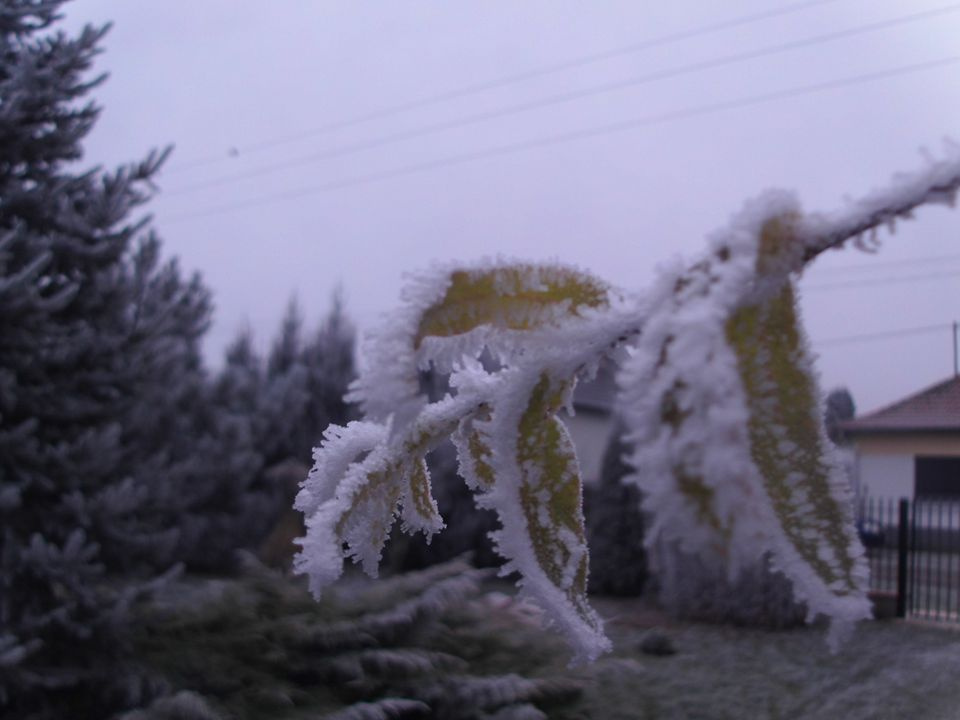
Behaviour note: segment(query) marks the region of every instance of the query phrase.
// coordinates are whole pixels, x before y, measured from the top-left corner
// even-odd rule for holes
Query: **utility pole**
[[[953,331],[953,353],[954,377],[960,376],[960,367],[958,367],[958,333],[958,322],[954,321],[952,325]]]

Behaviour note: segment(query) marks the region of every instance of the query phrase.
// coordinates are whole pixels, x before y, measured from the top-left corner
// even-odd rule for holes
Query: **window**
[[[960,457],[924,456],[916,456],[915,461],[915,497],[932,496],[960,498]]]

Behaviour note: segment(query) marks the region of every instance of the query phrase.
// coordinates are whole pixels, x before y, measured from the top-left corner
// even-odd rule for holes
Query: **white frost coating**
[[[372,421],[329,430],[296,502],[306,515],[307,533],[294,565],[309,576],[313,593],[340,576],[345,554],[374,574],[386,534],[401,504],[405,528],[432,533],[442,525],[422,476],[411,490],[411,473],[434,443],[453,433],[466,481],[481,492],[477,502],[497,510],[504,526],[495,538],[511,569],[523,572],[523,588],[568,635],[579,657],[592,658],[609,648],[599,619],[576,593],[587,549],[576,531],[562,524],[552,525],[550,494],[540,483],[543,467],[529,451],[518,461],[518,425],[535,386],[545,375],[570,394],[574,377],[590,377],[604,356],[622,361],[621,392],[636,446],[632,459],[652,517],[650,543],[661,537],[691,553],[727,547],[730,572],[771,552],[773,566],[792,579],[796,597],[832,619],[831,644],[867,613],[863,552],[852,529],[823,514],[824,497],[842,508],[848,492],[837,461],[820,428],[816,473],[819,491],[799,469],[811,467],[809,441],[776,415],[784,409],[777,390],[766,343],[751,355],[741,337],[734,351],[727,336],[727,322],[738,310],[774,298],[794,274],[819,253],[900,218],[925,202],[951,202],[960,186],[960,146],[947,145],[944,158],[835,214],[802,217],[792,195],[774,192],[748,204],[724,231],[714,234],[701,263],[664,269],[651,294],[629,299],[610,293],[610,308],[580,308],[574,316],[565,302],[503,305],[530,323],[494,321],[454,336],[430,337],[422,318],[446,297],[454,271],[481,272],[510,267],[503,260],[466,267],[437,267],[413,279],[403,296],[403,308],[386,319],[364,346],[362,373],[350,393]],[[419,394],[418,369],[429,367],[451,373],[452,396],[432,404]],[[783,217],[796,243],[766,251],[758,273],[758,239],[765,220]],[[554,447],[552,474],[571,479],[578,469],[562,447]],[[509,295],[520,281],[528,290],[547,280],[537,272],[511,277],[509,271],[497,278],[512,285],[500,289]],[[807,343],[801,331],[799,356],[778,361],[816,379],[802,359]],[[500,360],[501,369],[489,373],[474,360],[486,346]],[[469,314],[448,327],[469,327],[470,297],[453,303]],[[548,541],[539,558],[530,535],[546,529]],[[477,433],[482,468],[468,450],[467,434]],[[761,461],[780,473],[776,485],[759,475]],[[487,317],[499,306],[480,303],[473,317]],[[765,442],[755,461],[753,452],[758,436]],[[842,563],[847,574],[830,576]],[[811,420],[821,420],[811,401]]]
[[[394,521],[397,506],[401,504],[405,530],[420,530],[429,536],[444,527],[438,514],[424,515],[417,510],[410,494],[410,475],[415,464],[437,443],[453,431],[461,419],[477,408],[470,396],[449,397],[426,407],[404,433],[392,434],[388,426],[367,422],[351,423],[345,428],[333,428],[325,439],[329,443],[315,452],[315,465],[296,501],[296,507],[305,513],[307,535],[297,540],[303,549],[294,558],[295,571],[310,576],[310,588],[315,593],[341,575],[343,558],[348,557],[361,564],[368,574],[376,576],[382,549]],[[436,507],[431,496],[429,503],[435,513]],[[363,452],[368,453],[360,461],[356,457]],[[344,542],[348,546],[345,552],[340,549]]]
[[[542,376],[540,365],[531,368],[517,369],[510,380],[504,383],[493,403],[495,410],[489,422],[477,423],[492,451],[491,463],[497,480],[492,489],[479,497],[478,502],[484,507],[496,509],[502,528],[491,534],[500,555],[509,561],[501,569],[502,576],[519,571],[522,594],[546,611],[547,621],[556,625],[570,640],[576,653],[574,662],[584,660],[591,661],[611,648],[610,642],[603,632],[601,619],[588,607],[584,610],[573,605],[566,592],[573,584],[574,571],[565,571],[566,587],[559,587],[550,580],[537,560],[521,499],[521,487],[535,482],[535,477],[518,465],[518,427],[532,392]],[[560,531],[557,538],[566,546],[571,562],[576,562],[587,553],[586,545],[571,532]],[[572,456],[572,443],[563,431]]]
[[[305,514],[306,536],[295,541],[303,548],[294,558],[295,572],[308,575],[311,592],[319,596],[321,589],[341,576],[344,554],[341,548],[345,541],[348,545],[347,555],[362,563],[366,572],[375,576],[381,552],[393,519],[397,498],[394,492],[363,492],[371,485],[373,473],[385,473],[388,467],[388,458],[383,440],[387,435],[387,427],[369,423],[351,423],[347,427],[331,429],[325,436],[329,444],[314,452],[315,464],[294,505]],[[380,480],[386,487],[393,479],[387,475]],[[356,462],[357,454],[369,452],[362,461]]]
[[[320,507],[314,514],[305,516],[306,536],[295,541],[301,546],[301,551],[295,555],[293,565],[295,572],[307,576],[310,592],[316,597],[320,597],[323,589],[337,580],[342,575],[344,557],[341,548],[341,542],[334,529],[338,508],[328,503]]]
[[[370,452],[362,461],[351,464],[340,479],[334,496],[315,506],[312,514],[305,514],[306,537],[297,539],[303,550],[294,557],[294,567],[297,573],[309,575],[311,591],[318,596],[321,588],[340,577],[345,555],[362,564],[365,572],[376,577],[381,553],[393,520],[399,495],[397,472],[391,472],[389,455],[385,444],[381,444]],[[342,549],[343,542],[347,544],[346,555]]]
[[[475,431],[473,419],[465,419],[461,423],[457,431],[450,437],[456,451],[458,460],[458,473],[470,489],[476,491],[484,488],[485,482],[481,476],[469,445],[469,436]]]
[[[458,272],[476,275],[517,266],[522,263],[502,258],[482,260],[472,265],[452,264],[436,264],[425,272],[407,275],[409,281],[402,292],[400,308],[382,319],[378,327],[365,338],[360,351],[360,375],[351,386],[347,400],[358,403],[366,416],[382,422],[392,417],[392,432],[401,432],[425,405],[426,400],[419,392],[418,370],[434,369],[442,373],[451,373],[466,358],[478,358],[485,348],[502,364],[509,364],[519,355],[528,351],[532,333],[565,327],[571,323],[570,300],[522,307],[523,316],[532,324],[542,326],[541,330],[523,331],[482,325],[462,334],[442,337],[428,336],[416,347],[416,337],[423,313],[442,300],[450,286],[452,274]],[[574,266],[554,263],[547,267],[530,266],[530,273],[521,277],[518,282],[501,281],[502,290],[507,293],[544,290],[564,273],[585,275]],[[579,308],[582,318],[596,313],[589,308]],[[623,302],[619,296],[611,290],[609,300],[614,303]]]
[[[441,531],[445,526],[440,516],[436,501],[431,495],[423,499],[427,512],[423,512],[417,499],[412,495],[411,484],[411,476],[418,470],[422,471],[425,484],[429,489],[431,475],[424,461],[420,460],[404,466],[403,475],[402,495],[400,499],[402,530],[410,535],[418,531],[425,534],[428,545],[433,535]]]
[[[338,524],[342,523],[341,535],[348,548],[348,556],[362,565],[364,572],[373,577],[377,576],[381,553],[393,522],[399,495],[400,474],[391,468],[389,455],[384,445],[372,450],[366,458],[348,469],[334,499],[328,502],[341,512],[337,520]],[[378,483],[382,488],[380,492],[376,492]]]
[[[511,367],[490,374],[471,356],[478,352],[475,344],[454,369],[450,384],[456,396],[423,406],[401,431],[388,431],[385,425],[366,423],[332,431],[318,454],[313,478],[305,487],[297,507],[308,511],[307,537],[300,541],[303,549],[296,561],[296,570],[310,575],[313,592],[340,576],[342,563],[341,540],[349,545],[346,555],[363,564],[366,571],[373,573],[399,498],[408,530],[416,527],[423,518],[409,513],[413,503],[403,494],[408,486],[396,466],[412,442],[423,453],[418,437],[451,434],[459,426],[483,430],[493,426],[479,419],[496,407],[496,422],[514,422],[513,432],[529,397],[528,376]],[[522,473],[513,460],[515,482],[503,479],[498,471],[494,494],[481,497],[480,503],[497,509],[508,533],[499,540],[503,554],[512,560],[512,567],[523,568],[525,593],[546,609],[553,621],[568,634],[580,658],[593,658],[609,647],[599,620],[590,608],[574,608],[566,593],[572,588],[577,569],[588,550],[574,532],[561,529],[554,537],[566,550],[566,560],[561,563],[562,587],[555,586],[536,563],[523,514],[516,501],[520,479],[534,480],[540,469],[529,468]],[[528,341],[521,359],[532,368],[547,368],[553,377],[564,378],[595,372],[598,362],[623,338],[636,331],[637,311],[623,300],[614,297],[614,306],[603,313],[588,309],[556,326],[549,325],[524,333]],[[482,487],[461,439],[460,461],[469,482],[476,488]],[[367,451],[370,440],[380,441],[362,461],[343,467],[355,450]],[[514,361],[508,350],[514,341],[497,340],[502,359]],[[382,473],[377,493],[369,494],[371,474]],[[321,488],[338,487],[333,497],[321,494]],[[569,476],[579,475],[575,460],[568,469]],[[572,445],[562,428],[570,456],[574,457]],[[429,532],[439,528],[421,523],[419,528]],[[337,526],[349,510],[350,516],[338,531]],[[522,336],[519,331],[500,334]],[[505,431],[500,439],[507,440],[510,433]]]
[[[684,552],[716,556],[718,548],[725,548],[731,574],[760,561],[769,550],[777,568],[794,582],[796,596],[814,612],[831,616],[840,634],[853,621],[869,616],[869,607],[863,592],[840,598],[802,559],[783,530],[751,454],[748,401],[740,378],[739,361],[726,338],[726,323],[738,308],[772,298],[802,261],[804,246],[799,242],[767,261],[763,276],[757,274],[761,230],[769,219],[799,216],[799,206],[790,195],[773,192],[747,204],[728,229],[712,236],[708,259],[687,269],[679,267],[663,273],[653,293],[652,308],[632,356],[624,365],[619,379],[625,412],[635,449],[629,460],[637,471],[627,480],[638,485],[644,494],[644,507],[653,520],[646,539],[649,546],[658,542],[677,543]],[[847,502],[842,467],[827,457],[832,495],[839,506]],[[794,512],[803,513],[803,488],[798,488],[790,504]],[[781,436],[778,446],[786,461],[795,448]],[[764,394],[777,388],[758,379],[758,387]],[[859,590],[865,590],[865,572],[858,572]],[[863,569],[857,552],[853,560]]]
[[[946,138],[942,144],[942,156],[938,160],[926,154],[925,167],[916,172],[895,174],[887,186],[873,191],[843,208],[829,213],[813,214],[804,219],[803,235],[810,238],[810,245],[818,250],[840,246],[849,239],[856,239],[885,225],[893,233],[897,219],[909,219],[913,210],[924,204],[944,204],[954,208],[960,186],[960,144]]]
[[[387,438],[387,429],[385,425],[368,422],[351,422],[345,427],[331,424],[323,433],[323,444],[313,451],[314,464],[307,477],[301,484],[301,489],[296,498],[294,507],[309,516],[316,512],[320,505],[333,497],[338,483],[352,463],[362,454],[371,450]]]
[[[408,276],[409,281],[402,292],[400,308],[384,317],[377,328],[364,339],[359,354],[360,374],[351,386],[347,400],[358,403],[366,416],[374,420],[385,421],[393,414],[395,430],[400,430],[425,405],[425,399],[419,393],[418,369],[420,361],[413,343],[422,313],[432,305],[442,299],[450,283],[449,273],[437,266],[432,271]]]
[[[869,574],[863,547],[854,529],[852,513],[853,497],[843,461],[834,444],[828,439],[823,422],[822,394],[819,389],[819,376],[812,364],[813,354],[802,322],[798,322],[799,346],[794,362],[811,381],[813,394],[818,401],[810,404],[811,424],[818,429],[818,450],[820,454],[820,466],[826,470],[829,494],[837,508],[842,512],[846,533],[845,547],[839,549],[845,557],[838,557],[837,550],[823,540],[828,531],[829,520],[816,516],[805,486],[797,484],[790,488],[790,504],[795,513],[808,518],[808,523],[820,531],[819,557],[841,579],[844,575],[844,560],[850,563],[849,581],[826,584],[797,550],[772,512],[772,506],[767,506],[768,520],[772,529],[771,559],[773,566],[793,581],[795,597],[806,604],[811,615],[822,614],[831,619],[828,643],[833,652],[851,634],[855,622],[872,617],[870,603],[866,595],[869,585]],[[788,443],[781,443],[778,447],[784,458],[782,465],[789,465],[789,457],[806,449],[793,447]]]

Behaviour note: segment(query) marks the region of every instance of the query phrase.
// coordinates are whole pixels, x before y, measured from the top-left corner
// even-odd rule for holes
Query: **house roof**
[[[898,401],[886,407],[856,419],[841,424],[843,430],[852,434],[879,432],[887,433],[929,431],[937,432],[952,431],[960,431],[960,375],[941,382]]]

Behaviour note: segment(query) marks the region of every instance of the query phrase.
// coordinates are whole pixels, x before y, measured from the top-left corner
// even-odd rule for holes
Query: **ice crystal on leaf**
[[[953,200],[960,185],[960,147],[946,145],[946,158],[832,215],[805,216],[791,194],[772,191],[745,205],[725,230],[715,233],[699,261],[667,267],[649,292],[630,297],[571,267],[499,261],[439,268],[411,279],[401,306],[366,342],[363,368],[349,396],[363,408],[367,420],[328,430],[296,502],[308,525],[296,563],[316,593],[339,576],[347,556],[375,575],[383,545],[398,513],[405,530],[433,535],[444,526],[432,497],[424,456],[448,436],[458,449],[461,473],[481,506],[496,510],[501,526],[493,537],[506,562],[503,572],[519,571],[521,588],[569,638],[578,659],[592,659],[611,647],[587,598],[588,557],[581,504],[581,480],[574,448],[556,411],[569,403],[577,379],[592,374],[604,356],[620,361],[620,401],[628,424],[633,474],[625,480],[641,487],[652,523],[645,541],[675,543],[685,552],[713,557],[720,548],[732,573],[766,558],[792,582],[796,597],[806,603],[810,615],[830,618],[832,644],[869,612],[863,551],[853,527],[846,480],[822,426],[819,388],[796,305],[794,275],[819,254],[907,216],[921,204]],[[418,371],[430,368],[449,375],[451,393],[434,403],[419,394]],[[477,361],[485,350],[498,362],[493,370]]]

